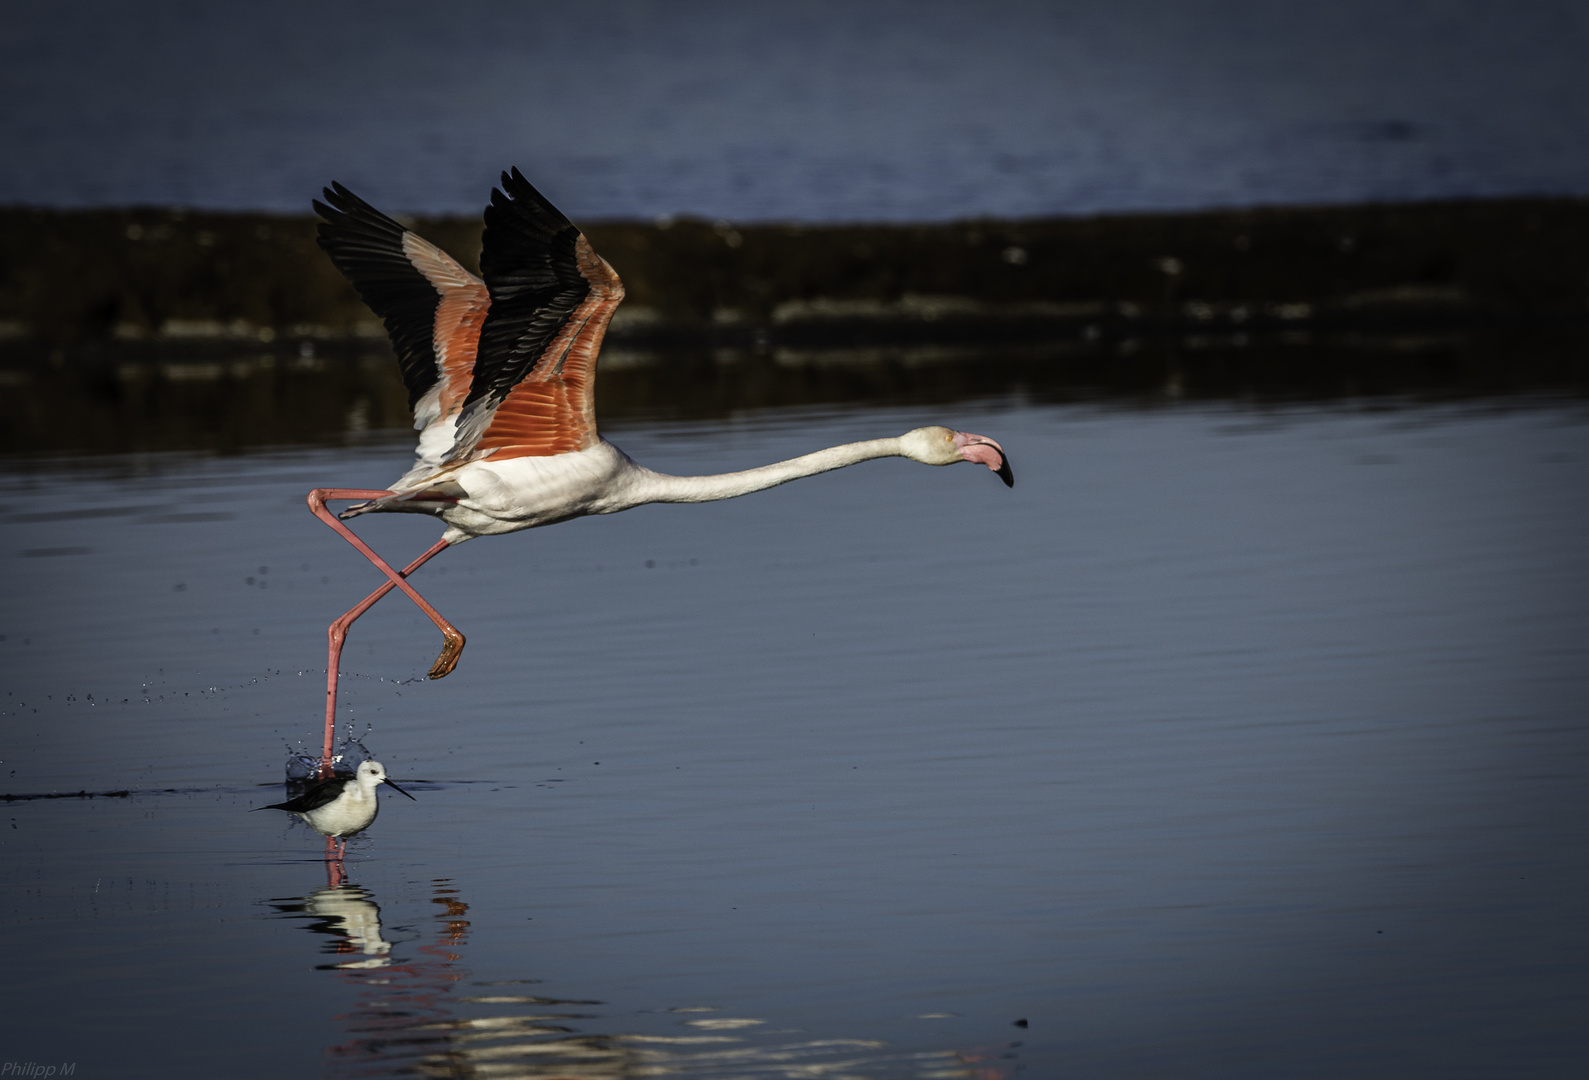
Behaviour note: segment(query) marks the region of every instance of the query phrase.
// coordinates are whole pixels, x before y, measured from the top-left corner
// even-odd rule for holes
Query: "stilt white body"
[[[260,809],[279,809],[294,814],[322,835],[344,840],[363,831],[375,820],[379,809],[378,787],[388,782],[383,765],[379,762],[367,760],[359,764],[355,775],[350,778],[335,778],[317,785],[303,796],[285,803],[272,805]]]
[[[379,763],[367,761],[360,764],[357,776],[333,801],[321,807],[296,814],[319,834],[344,839],[357,835],[374,822],[379,810],[378,786],[384,781],[384,770]]]

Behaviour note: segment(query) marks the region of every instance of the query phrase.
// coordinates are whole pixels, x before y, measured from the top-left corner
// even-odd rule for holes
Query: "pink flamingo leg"
[[[350,625],[396,586],[388,581],[379,587],[362,601],[332,623],[328,629],[328,653],[325,732],[320,767],[320,777],[327,780],[332,774],[332,762],[340,657]],[[399,576],[406,578],[431,558],[450,545],[442,539],[402,570]],[[457,656],[455,651],[452,658],[455,665]],[[459,650],[463,646],[460,634]],[[431,678],[439,677],[432,672]]]
[[[369,499],[391,494],[391,492],[356,489],[315,489],[309,493],[308,504],[315,515],[332,527],[386,575],[393,584],[405,592],[427,615],[442,632],[446,640],[442,652],[428,674],[429,678],[438,679],[450,673],[455,666],[465,642],[464,636],[444,618],[405,580],[403,575],[379,556],[334,515],[326,509],[325,502],[331,499]]]

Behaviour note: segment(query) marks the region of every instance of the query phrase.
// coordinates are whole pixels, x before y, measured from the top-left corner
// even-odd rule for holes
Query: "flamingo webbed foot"
[[[457,664],[466,641],[463,635],[458,634],[454,636],[448,636],[441,652],[429,672],[427,677],[432,680],[443,678],[452,672]]]

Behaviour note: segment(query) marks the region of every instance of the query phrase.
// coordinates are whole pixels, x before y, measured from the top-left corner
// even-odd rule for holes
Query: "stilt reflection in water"
[[[299,901],[272,901],[273,906],[283,915],[299,915],[312,920],[309,930],[334,939],[324,947],[327,951],[350,958],[321,966],[326,969],[365,970],[389,967],[392,944],[384,938],[379,906],[374,903],[370,892],[358,886],[346,883],[328,864],[328,885]]]
[[[320,949],[334,960],[316,965],[356,989],[353,1006],[335,1017],[349,1037],[325,1051],[332,1075],[448,1077],[486,1075],[506,1078],[584,1080],[641,1076],[794,1078],[811,1076],[904,1077],[922,1080],[1009,1080],[1018,1066],[1013,1044],[962,1050],[896,1051],[880,1040],[812,1038],[787,1028],[771,1029],[762,1019],[721,1015],[722,1009],[701,1006],[651,1010],[647,1019],[664,1016],[669,1030],[614,1034],[579,1030],[602,1016],[589,1010],[604,1002],[519,993],[532,979],[469,982],[470,993],[456,992],[473,974],[464,963],[470,932],[469,907],[450,878],[431,881],[432,919],[409,941],[389,939],[372,892],[336,876],[328,863],[328,885],[302,898],[270,901],[278,917],[306,920],[309,932],[329,938]]]

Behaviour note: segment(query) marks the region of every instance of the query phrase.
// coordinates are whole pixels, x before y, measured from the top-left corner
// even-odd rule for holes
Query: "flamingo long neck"
[[[890,437],[839,445],[777,463],[738,472],[701,476],[676,476],[645,470],[647,475],[641,485],[644,501],[683,503],[723,500],[770,488],[794,480],[882,457],[905,456],[899,437]]]

